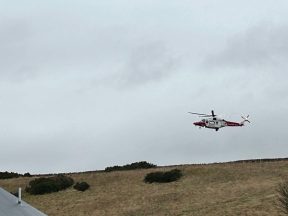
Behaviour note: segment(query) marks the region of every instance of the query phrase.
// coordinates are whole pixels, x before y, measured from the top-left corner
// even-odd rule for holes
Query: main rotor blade
[[[210,116],[212,115],[198,113],[190,112],[187,113],[198,115],[205,116]]]

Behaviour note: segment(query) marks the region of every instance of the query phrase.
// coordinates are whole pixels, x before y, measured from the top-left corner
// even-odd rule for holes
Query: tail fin
[[[242,125],[244,125],[245,121],[246,122],[252,123],[248,120],[249,116],[248,114],[247,117],[245,117],[241,116],[242,120],[243,119],[245,120],[240,123]]]

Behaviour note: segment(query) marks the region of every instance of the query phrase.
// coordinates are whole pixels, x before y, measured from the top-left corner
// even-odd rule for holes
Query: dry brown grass
[[[250,215],[268,216],[275,215],[279,215],[279,211],[276,207],[277,195],[276,188],[281,181],[288,178],[288,161],[278,161],[276,162],[248,163],[230,164],[198,165],[188,165],[132,171],[122,171],[106,173],[97,172],[77,174],[70,174],[75,181],[85,181],[91,185],[90,189],[84,192],[77,191],[72,188],[61,192],[44,195],[33,196],[26,193],[23,194],[23,199],[27,202],[44,212],[50,216],[86,216],[90,215],[101,216],[146,216],[151,215],[164,216],[184,216],[193,215],[197,216]],[[146,184],[142,181],[147,173],[158,170],[169,170],[176,167],[182,170],[184,176],[177,182],[162,184]],[[0,186],[9,191],[15,191],[20,186],[24,188],[32,178],[16,178],[18,179],[0,180]]]

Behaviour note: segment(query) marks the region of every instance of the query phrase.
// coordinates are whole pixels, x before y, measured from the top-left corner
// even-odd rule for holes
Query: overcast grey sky
[[[288,31],[287,1],[236,1],[226,0],[214,1],[114,0],[93,0],[7,1],[1,0],[0,8],[0,171],[43,173],[71,172],[103,169],[108,166],[119,165],[145,160],[158,165],[167,165],[189,163],[204,163],[256,158],[287,157],[288,87],[287,83]],[[199,129],[192,124],[200,118],[187,114],[188,111],[209,113],[212,109],[228,120],[241,121],[240,116],[250,114],[251,124],[241,128],[224,128],[219,130]]]

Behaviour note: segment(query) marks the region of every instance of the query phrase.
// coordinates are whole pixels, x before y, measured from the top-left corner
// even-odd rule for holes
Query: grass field
[[[277,200],[277,194],[276,189],[282,181],[288,179],[288,161],[276,161],[272,162],[250,163],[231,163],[204,165],[189,165],[155,168],[146,170],[120,171],[107,173],[103,172],[94,172],[74,174],[69,175],[76,181],[85,181],[91,185],[90,189],[84,192],[80,192],[71,188],[61,192],[44,195],[35,196],[24,193],[22,197],[27,202],[50,216],[81,216],[85,215],[106,216],[146,216],[151,215],[164,216],[180,216],[191,215],[196,216],[251,215],[268,216],[280,214],[276,204]],[[184,175],[179,181],[171,183],[159,184],[145,184],[143,180],[146,174],[153,171],[163,170],[167,171],[173,168],[177,168],[181,170]],[[32,178],[24,177],[6,180],[0,180],[0,186],[9,191],[16,191],[19,186],[24,188]]]

